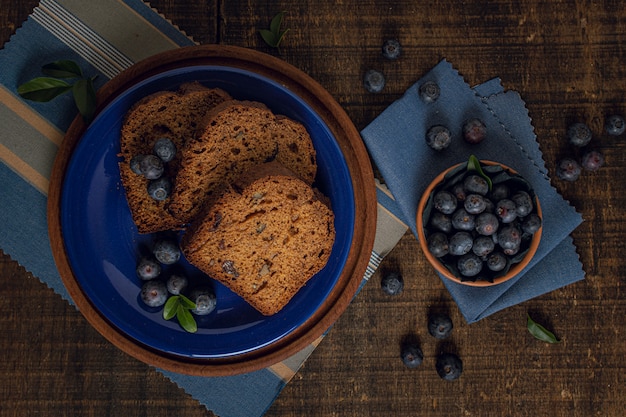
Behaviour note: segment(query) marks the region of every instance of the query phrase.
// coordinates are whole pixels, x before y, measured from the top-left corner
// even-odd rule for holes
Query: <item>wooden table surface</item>
[[[626,135],[615,138],[602,133],[603,119],[610,113],[626,113],[626,10],[620,0],[490,1],[385,1],[363,0],[321,1],[188,1],[152,0],[151,4],[198,42],[240,45],[277,55],[317,79],[345,109],[358,129],[363,128],[442,58],[448,59],[472,86],[499,75],[505,87],[519,91],[527,104],[547,166],[553,175],[557,159],[570,151],[563,137],[568,124],[575,120],[589,122],[608,164],[598,172],[585,174],[576,184],[553,180],[553,184],[583,215],[585,222],[572,233],[587,276],[585,280],[508,309],[468,326],[424,257],[414,237],[408,233],[383,263],[382,269],[400,271],[407,282],[402,296],[391,298],[380,291],[380,272],[374,276],[272,406],[267,416],[559,416],[578,417],[626,415],[626,303],[621,289],[625,284]],[[0,352],[0,412],[2,416],[204,416],[212,414],[158,373],[110,345],[73,308],[4,254],[0,255]],[[464,361],[464,373],[457,382],[441,381],[434,371],[434,355],[441,347],[426,331],[426,314],[431,307],[448,308],[455,325],[451,342]],[[36,5],[35,0],[0,0],[0,39],[4,44]],[[399,341],[408,331],[418,332],[425,356],[424,364],[416,370],[405,369],[399,358]],[[280,10],[287,10],[286,25],[290,29],[279,52],[265,45],[257,33]],[[525,329],[528,311],[556,333],[563,343],[551,345],[535,340]],[[370,94],[361,87],[362,73],[369,68],[383,69],[389,81],[382,94]],[[403,45],[403,56],[397,62],[384,61],[379,53],[382,41],[394,37]]]

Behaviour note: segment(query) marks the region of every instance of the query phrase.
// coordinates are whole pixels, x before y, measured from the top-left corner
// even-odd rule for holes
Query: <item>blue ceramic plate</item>
[[[68,258],[77,281],[92,305],[114,326],[134,340],[152,349],[172,355],[190,358],[224,358],[247,353],[274,343],[292,332],[313,315],[336,284],[346,261],[352,240],[355,214],[351,176],[340,148],[326,125],[306,103],[282,85],[246,70],[222,66],[193,66],[163,72],[133,86],[120,95],[105,108],[92,123],[73,152],[63,183],[60,203],[62,232]],[[139,298],[141,283],[134,273],[142,248],[149,246],[155,236],[138,234],[131,217],[118,171],[119,133],[124,115],[133,104],[143,97],[160,90],[176,90],[183,82],[198,81],[207,86],[223,88],[235,98],[261,101],[278,114],[283,114],[304,124],[311,134],[317,153],[319,170],[315,185],[330,198],[335,215],[336,239],[330,259],[325,268],[308,282],[282,311],[270,317],[263,316],[227,288],[211,279],[218,301],[218,308],[211,314],[197,319],[199,328],[196,334],[186,333],[175,320],[165,321],[162,317],[162,309],[150,309]],[[208,280],[201,272],[182,260],[178,266],[193,280]]]

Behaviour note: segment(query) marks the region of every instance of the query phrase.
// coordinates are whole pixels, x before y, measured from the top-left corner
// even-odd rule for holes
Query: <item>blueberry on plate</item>
[[[436,364],[436,370],[438,374],[442,379],[450,381],[458,379],[462,375],[463,365],[461,360],[456,354],[450,353],[442,353],[437,357]]]
[[[444,339],[450,336],[453,328],[453,323],[449,316],[445,314],[441,313],[434,313],[429,316],[428,321],[428,330],[429,334],[437,339]]]
[[[383,276],[381,280],[381,287],[384,292],[389,295],[396,295],[400,294],[403,290],[404,283],[401,275],[395,272],[391,272]]]
[[[364,86],[367,91],[373,93],[378,93],[382,91],[385,85],[386,80],[383,74],[379,71],[372,69],[365,72],[363,82]]]
[[[166,286],[162,281],[158,280],[151,280],[146,282],[142,285],[141,292],[141,298],[143,302],[147,305],[151,307],[159,307],[165,304],[168,298],[168,292]]]
[[[153,259],[143,257],[139,262],[136,269],[137,276],[141,279],[146,281],[151,280],[156,278],[160,275],[161,271],[161,265]]]
[[[155,244],[153,248],[153,253],[156,259],[161,263],[167,265],[173,264],[179,261],[181,254],[180,249],[177,244],[174,240],[166,239],[159,239]]]
[[[190,295],[190,300],[196,304],[195,308],[191,310],[193,314],[200,315],[207,315],[215,310],[217,303],[216,296],[213,290],[209,287],[200,287],[193,290]]]
[[[186,288],[188,284],[188,280],[185,276],[177,274],[172,274],[166,282],[166,286],[169,293],[173,295],[178,295],[182,293]]]

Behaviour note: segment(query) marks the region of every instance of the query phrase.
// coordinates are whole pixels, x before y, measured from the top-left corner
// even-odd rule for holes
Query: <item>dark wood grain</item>
[[[585,222],[572,234],[587,275],[585,280],[508,309],[469,326],[465,324],[452,300],[423,256],[414,237],[407,234],[381,266],[381,270],[400,270],[406,279],[405,293],[393,299],[379,290],[380,272],[373,277],[270,409],[267,416],[560,416],[577,417],[626,415],[625,357],[626,353],[626,304],[622,291],[625,281],[626,136],[615,138],[602,134],[603,118],[611,112],[626,113],[626,12],[621,1],[438,1],[315,1],[181,2],[157,0],[150,3],[197,41],[244,46],[274,54],[303,70],[323,85],[345,109],[358,129],[363,128],[410,85],[442,58],[450,60],[472,86],[498,75],[506,87],[519,91],[526,102],[548,167],[553,173],[557,158],[570,152],[563,135],[572,120],[587,120],[596,134],[595,142],[605,153],[608,166],[571,184],[555,180],[553,185],[582,212]],[[6,256],[0,258],[1,299],[0,341],[5,358],[0,363],[1,416],[43,415],[158,415],[203,416],[207,411],[161,375],[117,350],[94,331],[79,313]],[[426,316],[430,308],[448,309],[456,326],[447,347],[456,350],[464,360],[464,374],[457,382],[440,381],[434,370],[434,354],[443,347],[426,333]],[[37,2],[0,0],[0,25],[2,40],[6,41]],[[424,364],[416,370],[405,370],[398,357],[400,339],[410,330],[418,333],[425,356]],[[279,10],[287,10],[286,24],[290,29],[279,51],[267,47],[256,33]],[[557,345],[546,345],[530,337],[524,324],[529,311],[564,341]],[[384,69],[389,81],[383,94],[367,94],[361,87],[362,72],[371,67]],[[394,63],[382,60],[379,49],[383,39],[394,36],[404,45],[404,56]]]

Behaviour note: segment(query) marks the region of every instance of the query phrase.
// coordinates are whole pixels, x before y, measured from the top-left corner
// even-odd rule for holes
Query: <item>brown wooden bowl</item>
[[[345,264],[336,283],[321,305],[305,322],[282,338],[266,346],[238,355],[216,358],[197,358],[172,355],[139,343],[111,323],[94,305],[84,292],[74,273],[67,254],[61,222],[62,186],[72,154],[88,127],[78,115],[67,132],[62,145],[56,157],[51,177],[48,201],[48,216],[49,232],[53,254],[63,282],[79,310],[93,327],[113,344],[130,355],[146,363],[162,369],[185,374],[204,376],[232,375],[261,369],[279,362],[297,353],[320,337],[344,311],[357,291],[367,267],[375,236],[377,206],[373,174],[368,155],[357,130],[343,109],[325,89],[310,77],[286,62],[266,54],[239,47],[216,45],[206,45],[182,48],[162,53],[144,60],[126,70],[103,86],[98,93],[98,113],[127,89],[148,78],[173,69],[203,65],[218,66],[247,70],[277,82],[306,102],[322,119],[335,138],[350,172],[354,194],[355,214],[354,233]]]

